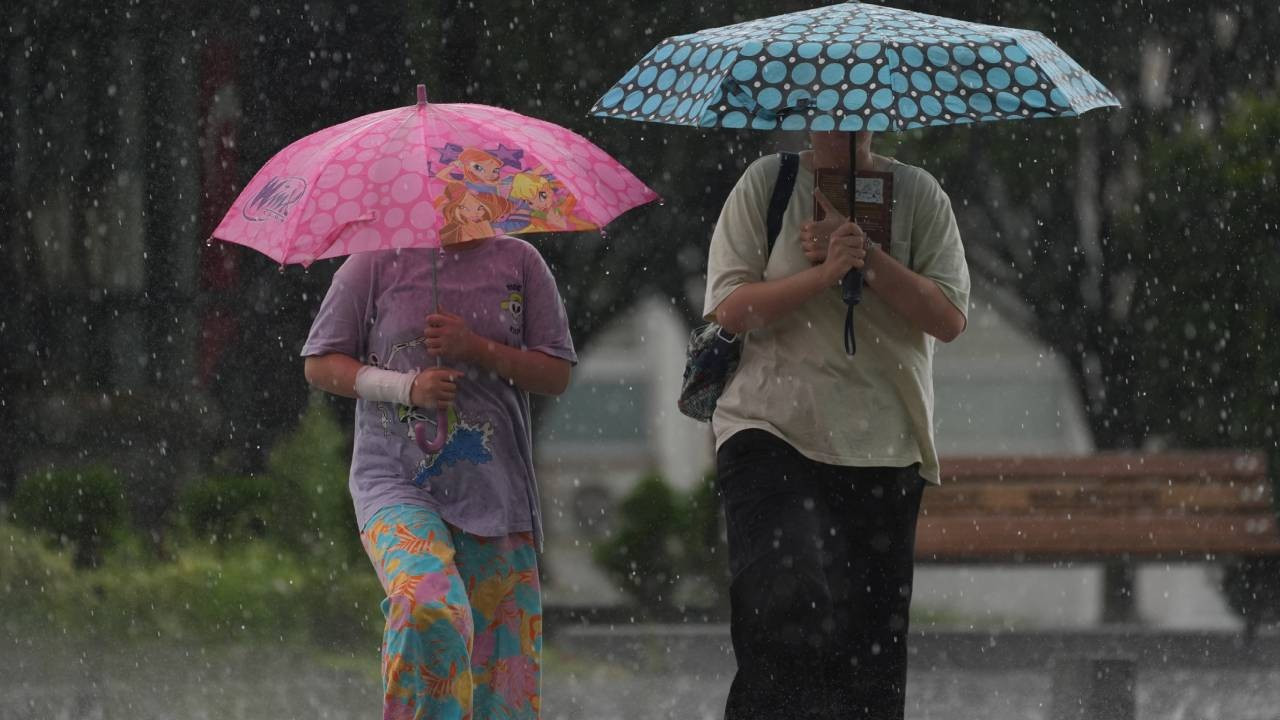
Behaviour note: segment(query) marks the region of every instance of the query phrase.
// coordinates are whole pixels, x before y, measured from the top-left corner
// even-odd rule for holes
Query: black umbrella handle
[[[846,353],[850,356],[856,355],[856,341],[854,336],[853,319],[853,307],[861,302],[863,285],[863,273],[857,269],[852,269],[843,277],[841,282],[842,298],[847,307],[844,332],[844,341]],[[857,137],[856,133],[851,133],[849,146],[850,164],[850,177],[847,190],[850,219],[854,219],[855,211],[856,175],[857,169],[856,155]]]
[[[851,307],[858,304],[862,300],[863,280],[863,275],[861,271],[857,269],[851,269],[841,281],[842,297],[845,304]]]

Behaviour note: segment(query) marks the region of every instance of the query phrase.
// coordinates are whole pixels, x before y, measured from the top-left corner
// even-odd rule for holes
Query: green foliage
[[[212,543],[226,544],[237,541],[263,538],[271,522],[271,516],[280,501],[277,487],[267,476],[211,476],[192,484],[184,490],[179,500],[180,512],[192,532]]]
[[[709,476],[687,494],[677,493],[660,476],[650,475],[640,479],[618,506],[616,530],[594,550],[595,560],[636,603],[640,614],[660,618],[691,609],[715,612],[723,610],[727,585],[726,554],[721,536],[719,506],[713,478]]]
[[[687,549],[684,557],[685,591],[689,604],[722,609],[727,601],[728,574],[727,563],[727,544],[723,536],[721,505],[714,472],[708,472],[687,496],[685,502],[682,544]]]
[[[272,448],[264,474],[244,476],[213,476],[197,480],[184,490],[178,506],[184,523],[198,538],[223,545],[266,538],[291,552],[353,563],[363,558],[354,511],[347,488],[349,468],[348,438],[325,403],[313,400],[295,430],[284,437]]]
[[[74,616],[82,591],[84,573],[78,573],[66,548],[51,547],[44,532],[21,527],[0,519],[0,628],[7,637],[17,637],[19,629],[26,627],[48,627],[55,618],[69,618]]]
[[[1141,388],[1138,410],[1153,431],[1170,436],[1182,445],[1275,448],[1274,420],[1280,395],[1280,356],[1274,351],[1280,336],[1280,174],[1274,149],[1280,145],[1280,95],[1243,99],[1229,109],[1218,132],[1211,135],[1189,122],[1177,134],[1155,136],[1145,163],[1147,176],[1167,179],[1160,191],[1150,193],[1131,222],[1132,241],[1138,243],[1149,270],[1135,292],[1134,313],[1142,338],[1135,349],[1139,365],[1149,370],[1131,380]]]
[[[296,429],[273,447],[267,472],[256,476],[215,475],[192,482],[180,496],[178,526],[184,530],[173,537],[167,560],[158,562],[127,529],[119,479],[105,468],[50,471],[24,479],[10,513],[21,525],[0,521],[0,625],[13,637],[23,628],[42,627],[51,632],[115,638],[159,637],[208,641],[285,640],[346,647],[375,641],[382,624],[379,604],[383,596],[375,573],[364,558],[346,484],[348,460],[346,436],[325,404],[313,403]],[[62,545],[48,541],[60,535]]]
[[[29,528],[47,531],[74,549],[74,562],[77,567],[96,567],[101,561],[103,552],[117,542],[125,531],[125,507],[122,482],[113,470],[102,466],[88,466],[83,468],[53,469],[29,475],[21,481],[13,502],[12,515],[17,522]]]
[[[375,573],[364,559],[347,489],[347,439],[326,405],[314,402],[297,428],[273,448],[266,473],[252,476],[216,475],[191,483],[180,496],[178,525],[187,531],[177,535],[166,562],[146,557],[138,542],[108,543],[105,539],[126,536],[119,480],[108,470],[53,471],[30,477],[21,486],[11,514],[30,529],[0,522],[0,613],[6,630],[37,626],[53,632],[117,638],[159,637],[208,641],[283,640],[342,646],[375,641],[383,622],[378,605],[383,595]],[[78,559],[84,546],[97,552],[91,563],[73,562],[67,550],[49,546],[43,531],[62,535]],[[76,572],[76,566],[96,566],[94,573]]]
[[[618,526],[610,539],[598,545],[595,551],[597,561],[643,608],[653,608],[668,603],[677,574],[681,547],[674,546],[681,528],[675,493],[658,475],[641,478],[618,507]]]
[[[314,397],[297,429],[274,447],[268,459],[268,475],[276,486],[277,497],[283,501],[274,516],[273,534],[297,550],[353,561],[363,557],[354,511],[348,489],[350,454],[350,439],[338,424],[329,406]]]
[[[376,642],[383,622],[378,604],[383,596],[375,574],[367,565],[355,568],[336,563],[326,566],[279,550],[268,542],[242,543],[223,548],[197,544],[179,548],[172,562],[141,564],[123,554],[109,553],[95,573],[77,572],[66,554],[44,547],[39,534],[0,522],[0,625],[11,638],[38,626],[45,633],[121,639],[162,637],[169,640],[230,641],[285,641],[337,646]]]

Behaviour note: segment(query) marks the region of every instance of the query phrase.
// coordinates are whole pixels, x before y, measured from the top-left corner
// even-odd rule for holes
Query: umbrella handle
[[[425,425],[421,422],[414,427],[415,442],[424,453],[433,454],[440,452],[446,443],[448,431],[448,419],[446,409],[439,408],[436,420],[436,433],[434,438],[428,440]]]
[[[861,271],[856,269],[850,269],[842,280],[842,299],[847,306],[851,306],[859,304],[862,298],[863,282],[864,279]]]

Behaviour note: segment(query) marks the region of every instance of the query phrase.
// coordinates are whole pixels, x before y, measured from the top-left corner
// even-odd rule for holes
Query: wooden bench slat
[[[988,514],[1038,513],[1042,511],[1075,511],[1080,513],[1113,514],[1147,513],[1160,514],[1263,513],[1272,508],[1270,483],[1253,479],[1214,483],[1199,480],[1120,482],[1112,480],[1073,480],[1027,481],[1019,479],[1004,481],[959,481],[926,489],[921,512],[926,515],[977,513]]]
[[[1117,558],[1199,560],[1220,556],[1280,556],[1280,539],[1265,453],[1232,451],[1179,451],[1152,453],[1101,453],[1085,456],[961,457],[943,461],[943,485],[925,490],[917,532],[917,558],[927,562],[996,562],[1098,560]]]
[[[1248,517],[1200,517],[1133,519],[1123,522],[1108,518],[1082,518],[1046,517],[1029,522],[1025,517],[985,517],[980,520],[920,517],[916,539],[917,558],[927,561],[1034,558],[1063,559],[1125,555],[1147,558],[1190,558],[1207,555],[1280,555],[1280,537],[1274,516],[1259,515]]]
[[[1230,477],[1258,477],[1265,474],[1266,459],[1263,453],[1216,451],[1179,451],[1147,454],[1137,453],[1100,453],[1082,456],[962,457],[944,458],[941,465],[943,482],[973,477],[990,478],[1009,476],[1024,479],[1036,478],[1045,480],[1086,477],[1190,476],[1223,479]]]

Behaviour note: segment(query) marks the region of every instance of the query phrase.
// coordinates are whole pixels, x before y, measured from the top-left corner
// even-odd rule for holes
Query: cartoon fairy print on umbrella
[[[428,103],[425,86],[418,85],[416,105],[376,112],[324,129],[293,142],[270,159],[241,192],[211,237],[248,246],[283,264],[309,265],[318,260],[362,252],[410,248],[433,248],[433,277],[439,270],[440,248],[463,241],[503,235],[599,229],[626,211],[657,199],[658,195],[591,141],[558,125],[490,105]],[[405,407],[397,413],[425,453],[438,453],[448,438],[447,412],[438,409],[434,438],[427,438],[421,412]],[[432,312],[439,312],[438,284]]]
[[[441,231],[442,245],[490,236],[497,233],[517,234],[521,233],[584,230],[594,227],[591,222],[572,213],[577,199],[541,165],[528,170],[523,168],[524,151],[501,145],[488,149],[450,144],[439,150],[439,162],[445,166],[433,176],[444,183],[443,190],[435,200],[445,224]]]

